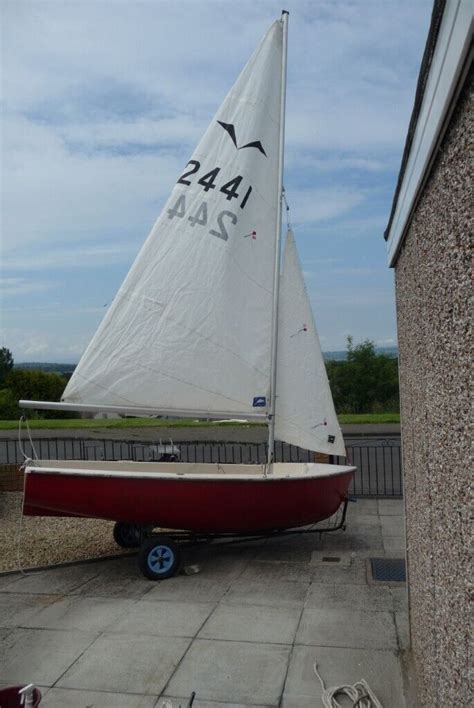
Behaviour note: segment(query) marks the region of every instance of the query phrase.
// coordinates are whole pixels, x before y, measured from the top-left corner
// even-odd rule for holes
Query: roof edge
[[[388,240],[389,234],[406,168],[413,141],[415,130],[419,117],[434,53],[445,8],[446,0],[435,0],[434,2],[428,34],[420,68],[412,112],[410,120],[395,191],[393,199],[388,223],[384,233],[384,240]]]
[[[466,78],[473,54],[473,43],[472,39],[474,23],[471,0],[435,0],[427,41],[420,69],[414,105],[387,227],[384,234],[387,244],[389,265],[393,266],[425,184]]]

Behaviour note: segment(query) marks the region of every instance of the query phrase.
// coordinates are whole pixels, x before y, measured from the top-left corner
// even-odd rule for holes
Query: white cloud
[[[29,271],[73,268],[85,268],[89,269],[125,263],[129,265],[137,250],[129,243],[117,243],[101,245],[97,244],[70,244],[68,248],[44,249],[31,255],[28,259],[19,256],[5,255],[2,265],[4,271]]]
[[[47,332],[43,329],[31,328],[24,330],[13,328],[0,335],[0,345],[8,347],[12,353],[16,362],[33,361],[40,361],[77,362],[87,343],[84,336],[72,335],[65,336],[58,332]]]
[[[324,221],[340,217],[353,209],[364,201],[365,195],[361,190],[355,190],[334,188],[332,189],[303,189],[295,190],[291,195],[291,214],[296,224],[300,223],[309,224],[316,222]]]
[[[29,295],[35,293],[43,292],[51,289],[51,284],[47,282],[34,281],[24,278],[20,278],[14,277],[10,278],[6,277],[0,277],[0,295],[5,296],[18,296]]]
[[[2,244],[4,267],[14,278],[29,270],[28,282],[9,283],[10,293],[42,290],[49,270],[94,265],[107,281],[112,265],[126,264],[142,243],[188,156],[262,34],[281,11],[279,3],[242,0],[237,6],[229,0],[209,1],[76,0],[72,2],[18,0],[2,2],[2,98],[6,117],[2,134]],[[360,240],[361,249],[374,249],[373,234],[379,234],[377,267],[386,268],[381,238],[409,118],[420,59],[430,16],[431,0],[386,0],[382,3],[362,0],[290,0],[289,66],[285,177],[293,221],[300,226],[318,224],[318,230],[339,244],[344,262],[350,241]],[[74,350],[79,353],[92,335],[98,316],[84,312],[73,325],[46,324],[47,340],[36,333],[37,346],[43,341],[45,357],[66,349],[77,331],[81,333]],[[310,270],[316,247],[304,240],[305,268]],[[340,337],[334,325],[327,321],[328,341]],[[87,309],[85,301],[75,292],[75,307]],[[367,267],[352,261],[339,267]],[[381,339],[392,332],[380,331]]]

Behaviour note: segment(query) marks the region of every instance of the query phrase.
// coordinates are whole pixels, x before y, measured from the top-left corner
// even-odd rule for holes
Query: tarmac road
[[[31,430],[32,439],[48,438],[103,439],[122,441],[127,440],[151,441],[156,442],[160,439],[178,441],[204,441],[252,442],[258,443],[267,441],[267,428],[263,426],[233,426],[190,427],[122,428],[116,429],[101,427],[99,420],[97,428],[77,429],[51,429]],[[365,425],[341,425],[343,434],[347,442],[353,438],[398,438],[400,434],[400,424],[383,424]],[[18,438],[18,430],[1,430],[0,435],[0,440],[11,440]]]

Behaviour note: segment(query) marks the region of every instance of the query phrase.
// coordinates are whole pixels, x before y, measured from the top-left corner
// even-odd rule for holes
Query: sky
[[[2,129],[1,134],[1,345],[10,348],[16,361],[77,362],[99,324],[190,155],[235,79],[272,21],[280,16],[282,0],[159,1],[119,0],[0,0]],[[432,0],[292,0],[284,5],[290,11],[284,183],[297,242],[323,350],[345,349],[348,334],[357,342],[371,338],[379,347],[396,345],[393,271],[388,268],[383,235],[393,197],[431,13]]]

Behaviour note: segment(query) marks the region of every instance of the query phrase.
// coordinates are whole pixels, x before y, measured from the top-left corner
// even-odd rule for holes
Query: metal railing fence
[[[245,443],[208,441],[150,442],[122,441],[105,439],[51,438],[38,438],[33,441],[38,457],[42,459],[157,461],[176,458],[183,462],[261,464],[267,460],[267,443]],[[356,465],[357,469],[349,494],[360,497],[383,497],[400,498],[402,494],[402,469],[400,440],[395,438],[369,440],[363,438],[347,442],[348,463]],[[276,442],[276,461],[291,462],[315,462],[315,453],[286,443]],[[23,458],[17,440],[13,439],[0,440],[0,465],[22,464]],[[35,457],[29,441],[22,441],[25,454]],[[329,462],[339,464],[346,464],[345,458],[331,457]]]

